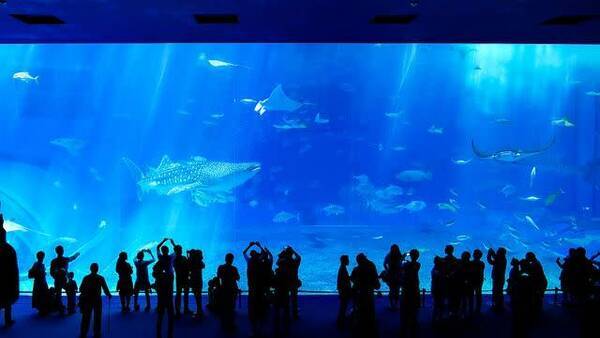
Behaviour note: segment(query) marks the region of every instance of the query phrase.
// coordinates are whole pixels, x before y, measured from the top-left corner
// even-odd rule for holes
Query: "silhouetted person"
[[[523,271],[528,274],[532,285],[533,296],[532,303],[532,310],[535,311],[535,314],[539,314],[543,306],[543,301],[548,282],[541,264],[537,259],[533,252],[527,252],[525,257]]]
[[[136,279],[134,287],[134,307],[135,311],[139,311],[140,307],[138,303],[138,296],[139,292],[144,292],[146,300],[146,304],[145,311],[148,312],[151,310],[150,294],[151,286],[149,279],[148,266],[156,261],[150,249],[146,249],[138,252],[134,263],[136,270]],[[146,252],[151,256],[151,260],[144,260],[144,252]]]
[[[174,277],[171,257],[168,248],[161,245],[167,240],[165,239],[159,246],[161,254],[159,257],[158,261],[153,267],[153,276],[155,280],[154,286],[157,294],[157,325],[156,330],[158,338],[162,337],[162,326],[165,313],[167,316],[167,338],[173,338],[174,324],[174,307],[173,303]]]
[[[443,266],[444,276],[443,281],[445,293],[444,294],[447,299],[449,315],[452,317],[459,315],[460,297],[461,292],[460,277],[458,271],[458,260],[454,255],[454,247],[451,245],[447,245],[444,250],[445,256],[443,259]]]
[[[265,320],[267,307],[268,306],[267,295],[269,285],[268,276],[265,275],[265,264],[264,259],[268,259],[270,252],[262,247],[259,242],[250,242],[243,252],[247,265],[248,299],[248,313],[251,326],[251,335],[256,336],[261,335],[261,326]],[[254,246],[260,250],[260,252],[254,249],[250,250]]]
[[[126,252],[121,252],[118,258],[115,269],[118,275],[117,290],[119,294],[122,312],[129,312],[130,308],[131,296],[133,295],[134,287],[132,278],[133,270],[131,263],[127,262],[128,256]]]
[[[466,317],[468,313],[472,313],[473,307],[473,297],[472,274],[472,267],[471,256],[469,252],[465,250],[461,255],[458,265],[457,277],[459,281],[460,303],[460,311],[463,317]]]
[[[475,298],[474,303],[474,311],[479,314],[481,312],[482,298],[482,289],[484,278],[485,263],[482,260],[483,254],[481,250],[475,249],[473,252],[473,260],[471,263],[471,281],[473,293]],[[469,312],[473,312],[473,308],[471,307]],[[473,298],[473,295],[469,296]]]
[[[13,325],[14,321],[12,318],[12,306],[17,300],[19,296],[19,272],[16,252],[12,246],[7,242],[6,231],[4,228],[4,219],[2,214],[0,214],[0,310],[4,309],[4,323],[5,327],[9,327]]]
[[[45,254],[42,250],[36,253],[36,261],[28,271],[28,278],[33,279],[32,302],[32,308],[37,309],[40,314],[45,316],[49,311],[49,299],[48,285],[46,279],[46,269],[44,263]]]
[[[492,266],[492,308],[496,311],[504,311],[504,298],[503,291],[505,280],[506,267],[507,263],[506,256],[506,249],[501,247],[495,252],[491,247],[488,251],[487,258],[488,263]]]
[[[401,267],[403,262],[403,256],[397,244],[393,244],[390,249],[384,260],[384,271],[382,271],[381,276],[382,280],[388,285],[389,291],[389,305],[391,309],[397,309],[399,304],[400,292],[400,287],[402,271]]]
[[[220,282],[219,297],[220,314],[223,328],[229,331],[235,329],[234,316],[235,318],[235,305],[239,290],[237,283],[240,278],[239,272],[235,266],[233,266],[234,256],[232,253],[228,253],[225,257],[225,264],[219,265],[217,272],[217,276]]]
[[[337,324],[339,328],[343,327],[346,320],[346,315],[350,302],[352,298],[352,286],[349,274],[347,268],[350,262],[348,255],[342,255],[340,258],[340,265],[338,270],[337,279],[337,289],[339,297],[339,307],[337,319]]]
[[[573,271],[571,261],[576,259],[576,252],[575,248],[570,248],[568,254],[561,263],[560,257],[556,257],[556,262],[561,270],[559,277],[561,289],[563,293],[563,304],[568,304],[573,301],[572,292],[573,291],[572,284]]]
[[[203,252],[200,250],[191,249],[193,250],[188,251],[188,260],[190,272],[190,288],[194,296],[196,304],[196,312],[195,316],[199,318],[203,316],[202,294],[203,284],[203,269],[205,268],[205,264],[203,260]]]
[[[419,273],[421,265],[418,261],[419,255],[419,251],[415,249],[410,251],[410,260],[403,265],[402,269],[404,275],[402,281],[402,300],[401,304],[402,330],[402,336],[407,337],[416,337],[418,324],[417,318],[418,310],[420,306],[420,300],[419,287],[420,289]]]
[[[351,274],[351,279],[353,286],[355,297],[355,302],[357,331],[355,333],[362,337],[373,337],[377,336],[377,331],[375,311],[375,306],[374,291],[380,288],[379,280],[375,264],[368,259],[365,254],[361,253],[356,256],[357,265],[353,270]]]
[[[438,256],[434,256],[434,263],[433,267],[431,271],[431,292],[433,304],[432,316],[432,320],[434,324],[440,321],[443,317],[445,306],[445,301],[444,303],[445,296],[444,263],[442,258]]]
[[[56,294],[56,302],[58,305],[60,313],[64,313],[65,309],[62,303],[62,290],[66,288],[68,269],[69,263],[73,261],[79,257],[79,253],[75,253],[73,256],[67,257],[64,256],[64,248],[60,245],[55,248],[56,256],[51,262],[50,269],[50,274],[54,280],[54,287]]]
[[[190,314],[192,313],[189,307],[189,265],[187,257],[183,253],[183,249],[179,244],[174,247],[175,256],[174,261],[174,266],[176,277],[175,311],[176,317],[181,317],[181,309],[182,295],[183,297],[183,306],[185,314]]]
[[[93,335],[97,338],[101,337],[102,304],[102,300],[101,293],[103,292],[110,300],[112,297],[104,278],[98,274],[99,267],[97,263],[92,263],[90,267],[90,274],[84,277],[80,289],[80,297],[79,301],[82,317],[80,332],[80,338],[86,337],[89,329],[92,312],[94,312]]]
[[[74,278],[74,273],[69,271],[68,278],[65,289],[67,298],[67,310],[68,314],[76,314],[77,298],[77,294],[78,288],[77,283]]]
[[[291,308],[292,316],[297,319],[299,314],[298,301],[298,291],[302,284],[298,273],[301,262],[301,256],[290,246],[288,246],[280,253],[278,259],[279,267],[282,267],[286,272],[286,276],[288,276],[289,290],[289,300],[291,303]]]

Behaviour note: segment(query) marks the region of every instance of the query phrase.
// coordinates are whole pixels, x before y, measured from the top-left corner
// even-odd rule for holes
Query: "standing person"
[[[174,326],[174,307],[173,302],[174,280],[171,257],[169,256],[167,247],[162,247],[162,254],[159,258],[158,262],[153,266],[153,276],[155,279],[155,287],[157,294],[157,318],[156,337],[158,338],[162,337],[162,325],[165,312],[167,316],[167,338],[173,338]],[[159,248],[162,246],[159,243]]]
[[[140,291],[144,292],[146,300],[145,312],[149,312],[151,310],[150,293],[151,288],[149,279],[148,270],[148,266],[156,261],[150,249],[143,249],[137,253],[136,259],[134,263],[136,270],[136,279],[134,287],[134,309],[136,312],[140,310],[140,307],[138,303],[138,295]],[[151,260],[144,260],[144,252],[147,252],[151,256]]]
[[[65,289],[67,297],[67,313],[71,315],[76,313],[77,295],[78,288],[77,283],[74,278],[74,272],[68,272],[68,278]]]
[[[460,315],[464,318],[472,311],[473,307],[473,288],[471,283],[472,279],[472,275],[471,271],[472,265],[470,252],[464,251],[461,255],[458,266],[457,277],[459,281],[460,307]]]
[[[357,265],[353,270],[350,277],[352,282],[355,296],[355,303],[357,323],[357,334],[361,337],[374,337],[378,336],[376,323],[375,306],[374,291],[380,289],[380,284],[375,264],[366,257],[365,253],[359,253],[356,258]]]
[[[434,265],[431,271],[431,291],[433,303],[432,318],[433,323],[436,324],[443,318],[444,313],[445,283],[444,278],[443,263],[443,259],[438,256],[434,256]]]
[[[192,313],[189,307],[189,263],[187,257],[183,253],[183,249],[181,245],[175,245],[174,248],[175,256],[173,264],[176,276],[176,284],[175,307],[175,314],[177,318],[181,317],[181,309],[182,295],[183,299],[184,314],[190,314]]]
[[[119,294],[121,306],[121,310],[123,313],[130,312],[130,307],[131,297],[133,293],[134,289],[132,278],[133,270],[131,264],[127,262],[128,256],[126,252],[120,252],[118,260],[116,264],[116,273],[118,274],[117,291],[119,291]]]
[[[37,260],[28,271],[28,278],[33,279],[32,302],[32,308],[37,309],[40,314],[43,315],[47,314],[49,310],[48,287],[46,279],[46,269],[44,263],[45,253],[42,251],[38,251],[36,255]]]
[[[289,272],[288,279],[290,295],[291,309],[292,315],[295,320],[299,317],[298,298],[298,291],[302,284],[301,280],[299,278],[299,269],[301,262],[301,257],[291,246],[287,246],[279,255],[280,266],[282,266],[285,271]]]
[[[416,337],[418,325],[417,316],[420,305],[420,301],[419,288],[420,288],[419,273],[421,265],[418,261],[420,254],[418,250],[412,249],[410,252],[410,261],[404,264],[402,268],[404,273],[402,288],[402,303],[401,307],[402,327],[402,336],[407,337]]]
[[[62,302],[62,290],[66,287],[69,263],[70,263],[79,257],[80,253],[75,253],[74,255],[67,257],[64,256],[64,249],[60,244],[55,248],[56,256],[51,262],[50,269],[50,274],[54,280],[55,302],[58,306],[61,313],[65,312],[64,306]]]
[[[7,241],[6,237],[7,233],[4,227],[4,221],[3,214],[0,214],[0,297],[0,310],[4,309],[4,323],[5,327],[11,327],[15,322],[12,318],[12,306],[17,300],[19,296],[19,274],[16,251],[14,249]]]
[[[400,296],[401,281],[403,257],[398,245],[393,244],[390,249],[384,260],[384,270],[381,274],[382,280],[388,285],[389,291],[389,303],[390,309],[395,310],[398,308]]]
[[[260,336],[261,325],[264,321],[266,315],[267,299],[267,283],[265,279],[263,267],[265,263],[263,261],[269,250],[265,251],[259,242],[250,242],[243,252],[247,265],[248,299],[248,314],[251,325],[251,335],[256,336]],[[260,250],[260,252],[254,249],[250,250],[254,246]]]
[[[481,312],[482,298],[482,289],[484,278],[485,263],[482,260],[483,252],[477,248],[473,252],[473,260],[471,263],[471,282],[475,299],[474,302],[474,310],[478,314],[482,313]],[[473,295],[469,296],[473,298]],[[471,312],[473,311],[470,307]]]
[[[458,269],[458,260],[454,255],[454,249],[453,245],[448,245],[444,248],[445,256],[443,259],[444,283],[444,294],[447,299],[448,305],[448,315],[453,318],[459,314],[460,298],[461,287]]]
[[[196,304],[196,312],[195,316],[199,318],[203,316],[202,294],[203,284],[203,269],[205,268],[205,264],[203,260],[203,252],[200,250],[189,250],[188,253],[188,258],[190,273],[190,288],[194,296]]]
[[[338,328],[342,328],[346,320],[346,315],[348,307],[352,297],[352,286],[349,274],[347,268],[350,262],[348,255],[342,255],[340,258],[340,265],[338,270],[337,279],[337,289],[339,297],[339,308],[338,312],[337,321]]]
[[[225,263],[219,266],[217,272],[217,276],[220,282],[219,296],[221,321],[224,329],[231,331],[235,329],[235,325],[234,321],[235,317],[235,310],[236,298],[239,292],[239,289],[237,283],[241,277],[237,269],[233,264],[234,256],[231,252],[225,255]]]
[[[507,262],[506,257],[506,249],[501,247],[494,251],[491,247],[488,251],[487,258],[488,264],[492,265],[492,309],[496,311],[500,312],[504,310],[504,298],[503,291],[505,280],[505,275]]]
[[[79,302],[82,314],[82,318],[80,330],[80,338],[86,338],[89,329],[92,312],[94,312],[94,318],[93,331],[94,337],[98,338],[101,336],[102,302],[101,294],[103,291],[110,301],[112,297],[104,278],[98,274],[99,267],[97,263],[92,263],[90,267],[90,274],[84,277],[80,289],[80,297]]]

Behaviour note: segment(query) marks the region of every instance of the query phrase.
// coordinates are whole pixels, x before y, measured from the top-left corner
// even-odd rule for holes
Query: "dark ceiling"
[[[111,42],[434,42],[578,43],[600,43],[600,0],[353,0],[104,0],[0,0],[0,43]]]

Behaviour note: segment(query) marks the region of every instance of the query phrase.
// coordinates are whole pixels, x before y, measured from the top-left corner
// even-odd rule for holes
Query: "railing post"
[[[558,295],[559,289],[560,288],[556,287],[554,289],[554,305],[558,304]]]
[[[422,290],[421,297],[422,295],[421,303],[421,307],[424,308],[425,306],[426,293],[426,289],[424,288],[422,288]]]

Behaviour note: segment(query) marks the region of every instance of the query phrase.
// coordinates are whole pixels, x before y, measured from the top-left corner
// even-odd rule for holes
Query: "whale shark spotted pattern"
[[[128,158],[122,159],[135,178],[139,189],[138,195],[141,199],[141,192],[154,191],[159,194],[168,196],[190,191],[194,203],[204,207],[214,203],[227,203],[235,200],[232,194],[232,190],[241,185],[258,173],[260,169],[260,163],[254,162],[238,163],[210,161],[202,157],[196,156],[185,162],[172,162],[166,154],[157,168],[150,168],[145,174]]]

